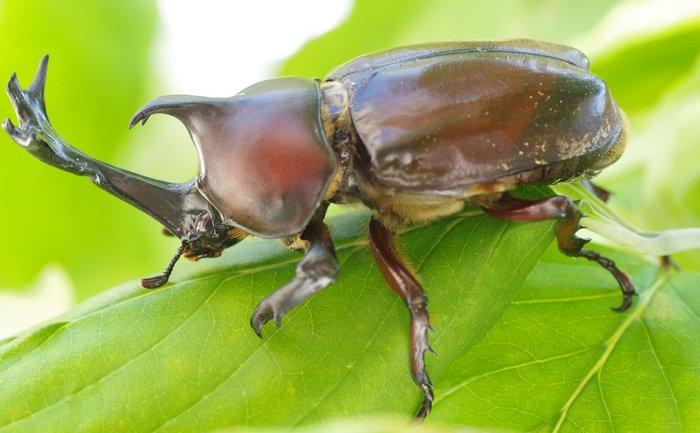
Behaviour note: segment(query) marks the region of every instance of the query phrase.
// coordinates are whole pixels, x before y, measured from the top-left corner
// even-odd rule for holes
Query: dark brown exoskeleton
[[[563,253],[593,260],[612,272],[623,292],[623,303],[615,310],[629,309],[634,289],[629,280],[611,261],[582,247],[587,241],[576,236],[581,215],[569,197],[555,196],[529,202],[510,195],[520,185],[552,183],[590,178],[617,159],[623,151],[625,139],[624,118],[603,81],[589,72],[588,59],[576,49],[533,41],[522,40],[498,42],[458,42],[429,44],[395,49],[360,57],[333,70],[323,81],[292,76],[260,82],[227,99],[174,96],[155,99],[136,114],[130,125],[145,121],[154,113],[167,113],[184,122],[200,154],[201,172],[194,180],[181,184],[166,183],[128,172],[90,158],[64,141],[48,123],[43,96],[47,63],[44,57],[32,85],[23,91],[13,75],[7,88],[19,118],[18,129],[7,119],[3,126],[13,139],[42,161],[73,173],[90,177],[97,185],[151,215],[183,243],[162,275],[142,280],[143,287],[152,288],[166,284],[175,262],[182,254],[191,259],[216,256],[248,235],[282,239],[285,245],[306,250],[292,281],[261,301],[252,315],[251,325],[257,334],[271,318],[279,325],[285,313],[334,281],[339,271],[333,243],[324,219],[328,204],[361,202],[373,211],[368,230],[372,251],[387,282],[404,300],[411,314],[410,337],[411,374],[425,396],[418,416],[429,414],[434,394],[424,363],[430,327],[425,293],[400,257],[394,234],[405,225],[427,223],[460,211],[465,204],[478,206],[495,217],[513,221],[556,220],[556,237]]]

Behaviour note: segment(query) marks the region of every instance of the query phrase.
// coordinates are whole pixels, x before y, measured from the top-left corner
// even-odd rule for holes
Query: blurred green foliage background
[[[700,156],[700,130],[698,126],[700,21],[697,6],[681,0],[659,2],[639,1],[510,0],[501,2],[444,0],[358,1],[346,22],[307,44],[281,66],[280,73],[321,77],[331,68],[361,53],[399,45],[440,40],[514,38],[534,38],[578,46],[591,56],[594,71],[606,79],[631,121],[632,136],[628,151],[618,165],[602,175],[602,182],[616,193],[613,203],[636,225],[655,229],[700,225],[700,169],[696,162]],[[178,181],[192,176],[193,161],[180,161],[174,156],[195,155],[189,149],[157,153],[152,150],[156,135],[126,130],[128,119],[142,104],[163,91],[154,70],[154,42],[159,24],[157,6],[151,1],[88,1],[6,0],[0,3],[0,34],[3,45],[0,78],[18,70],[21,82],[27,84],[41,55],[48,53],[52,56],[47,89],[48,110],[55,128],[69,141],[94,156],[123,167]],[[0,249],[0,287],[20,289],[28,285],[48,262],[63,265],[76,286],[79,300],[122,281],[160,271],[176,246],[176,241],[159,236],[157,223],[80,179],[38,163],[4,136],[0,138],[0,181],[4,185],[1,218],[4,248]],[[255,34],[248,41],[224,41],[201,48],[212,50],[211,56],[225,55],[225,44],[255,44]],[[680,256],[682,265],[700,266],[695,255]],[[4,99],[0,106],[4,117],[12,114],[10,104]],[[265,16],[244,18],[264,22]],[[240,59],[240,68],[245,68],[245,59]],[[311,13],[300,7],[299,14]]]

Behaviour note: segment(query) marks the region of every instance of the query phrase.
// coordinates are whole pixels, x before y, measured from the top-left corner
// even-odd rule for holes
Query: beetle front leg
[[[613,261],[601,256],[598,252],[582,249],[589,240],[580,238],[575,234],[581,227],[579,222],[583,216],[571,199],[564,196],[555,196],[533,201],[528,201],[515,198],[506,194],[498,202],[482,207],[487,213],[498,218],[518,222],[533,222],[553,219],[557,220],[555,232],[560,250],[567,255],[575,257],[583,257],[599,264],[611,273],[617,281],[622,292],[623,300],[621,306],[612,309],[621,312],[627,310],[631,305],[635,290],[628,276],[618,268]]]
[[[424,358],[427,351],[432,351],[428,341],[428,331],[432,329],[429,322],[429,316],[427,308],[427,296],[418,282],[403,263],[397,251],[397,247],[394,238],[395,234],[383,225],[379,220],[372,218],[369,224],[369,234],[370,244],[375,258],[384,277],[391,287],[404,301],[410,313],[410,367],[413,380],[422,390],[424,398],[417,418],[424,418],[431,411],[433,398],[433,386],[426,371]]]
[[[261,301],[256,308],[251,318],[250,323],[255,332],[260,336],[262,327],[271,319],[275,320],[276,325],[280,327],[283,316],[287,312],[330,284],[336,279],[338,272],[338,264],[334,247],[329,230],[325,223],[319,219],[313,219],[301,234],[301,239],[309,242],[310,244],[303,258],[296,268],[296,275],[293,280]]]

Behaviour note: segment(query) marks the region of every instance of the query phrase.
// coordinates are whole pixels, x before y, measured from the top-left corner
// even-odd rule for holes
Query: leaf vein
[[[589,352],[594,348],[590,347],[587,348],[542,359],[534,359],[530,361],[524,362],[518,364],[510,365],[494,370],[489,371],[470,377],[458,383],[441,393],[435,400],[436,405],[440,401],[445,399],[455,392],[456,392],[474,382],[494,375],[509,371],[518,369],[568,358]]]
[[[269,350],[268,343],[279,334],[276,333],[268,337],[265,342],[252,351],[245,361],[240,364],[229,374],[218,383],[199,397],[186,407],[182,408],[179,412],[175,414],[168,420],[153,429],[151,433],[155,433],[170,424],[190,411],[199,404],[206,399],[227,382],[232,379],[237,381],[236,374],[261,350]],[[295,308],[288,313],[285,317],[289,320],[292,320],[298,313],[299,315],[300,308]],[[355,245],[355,250],[360,250],[359,246]],[[352,250],[350,254],[355,253]],[[246,412],[248,409],[246,406]]]
[[[652,340],[649,328],[645,320],[640,320],[641,326],[644,331],[645,335],[648,342],[655,361],[663,378],[665,383],[668,388],[672,398],[674,409],[680,430],[681,433],[683,430],[683,425],[681,421],[680,410],[678,406],[678,401],[675,395],[674,390],[670,382],[663,365],[658,357],[656,348]]]
[[[606,342],[606,348],[601,356],[584,376],[569,398],[564,404],[560,410],[560,414],[552,433],[558,433],[561,429],[568,416],[569,411],[575,401],[580,395],[585,387],[593,377],[599,374],[625,332],[634,322],[639,320],[647,309],[651,300],[659,289],[665,284],[668,278],[667,273],[662,273],[647,291],[645,296],[637,307],[628,316]]]

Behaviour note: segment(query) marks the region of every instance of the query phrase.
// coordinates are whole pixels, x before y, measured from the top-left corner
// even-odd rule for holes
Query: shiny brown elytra
[[[7,119],[2,126],[15,141],[46,163],[75,174],[87,176],[100,187],[151,215],[183,243],[162,275],[142,280],[143,287],[152,288],[165,285],[180,254],[194,260],[216,256],[248,235],[281,239],[287,247],[306,250],[292,281],[260,302],[249,321],[256,333],[272,318],[279,326],[285,313],[334,281],[339,271],[334,246],[324,219],[328,204],[362,203],[373,211],[368,230],[371,248],[385,280],[404,299],[411,316],[410,334],[411,374],[424,396],[418,415],[422,418],[430,412],[434,392],[424,364],[430,326],[425,292],[404,263],[395,241],[396,231],[409,224],[424,224],[460,211],[465,204],[480,207],[494,217],[523,222],[555,219],[558,244],[563,253],[595,261],[612,273],[624,294],[619,312],[629,308],[634,290],[627,276],[608,259],[583,248],[587,241],[576,236],[581,215],[569,197],[554,196],[534,201],[518,199],[509,194],[519,186],[581,180],[593,188],[587,180],[621,156],[625,140],[624,118],[602,79],[590,73],[587,57],[573,48],[527,40],[435,43],[394,49],[359,57],[331,71],[322,81],[290,76],[256,83],[231,98],[172,96],[158,98],[141,109],[132,119],[131,126],[158,112],[174,116],[185,124],[199,152],[202,170],[192,181],[176,185],[149,178],[95,160],[71,146],[54,131],[45,112],[44,91],[48,58],[44,58],[29,89],[22,90],[14,74],[8,84],[8,92],[20,120],[17,128]]]

